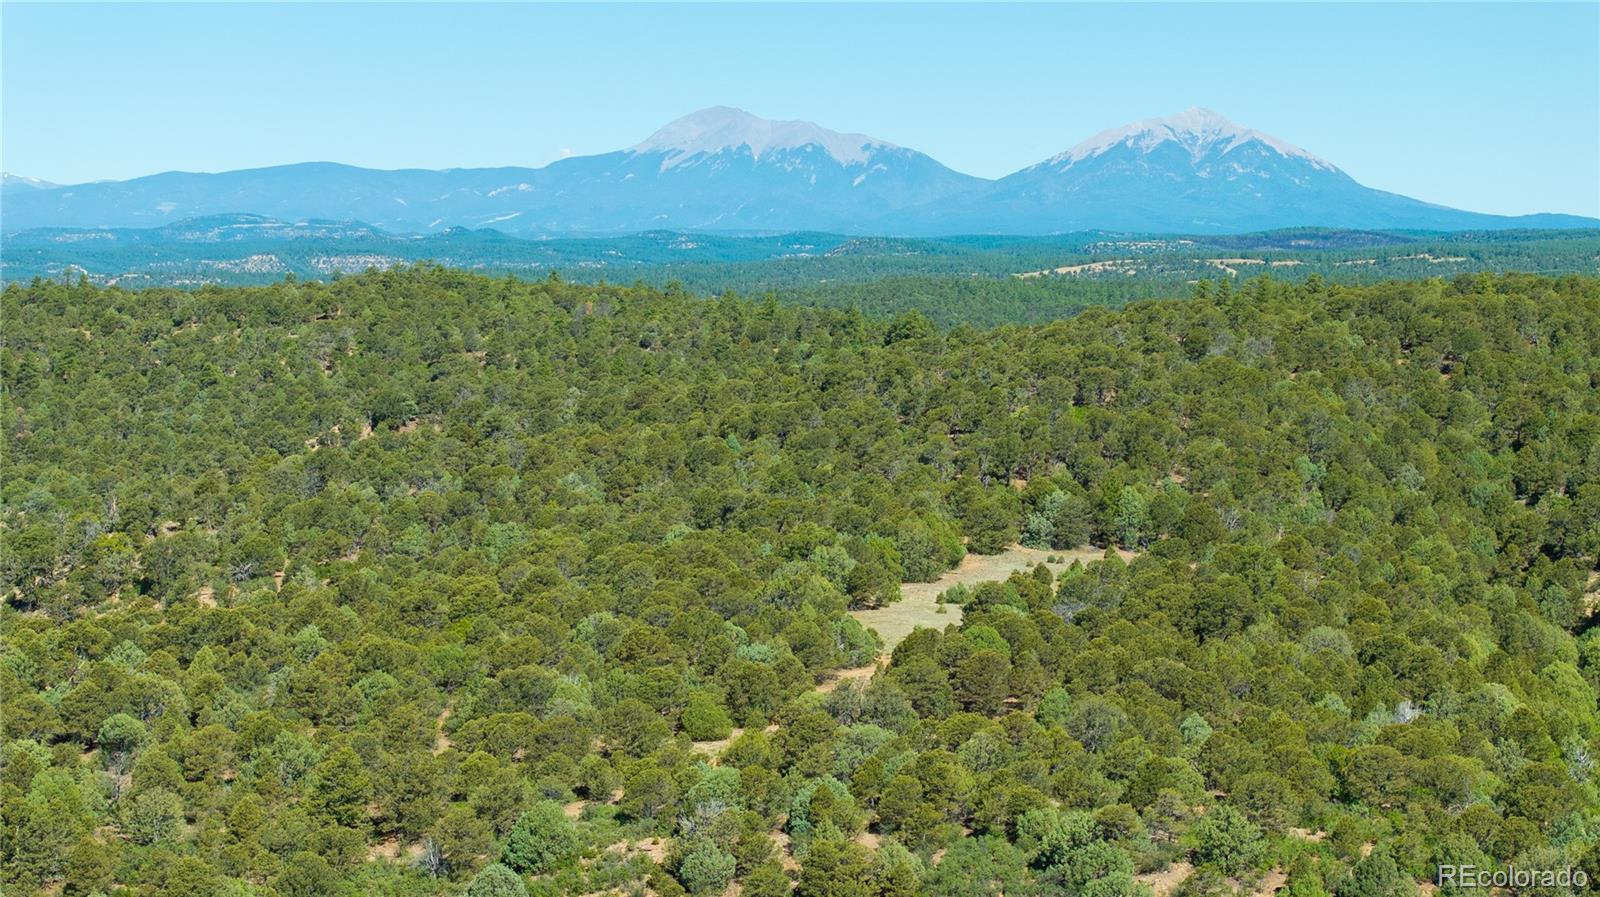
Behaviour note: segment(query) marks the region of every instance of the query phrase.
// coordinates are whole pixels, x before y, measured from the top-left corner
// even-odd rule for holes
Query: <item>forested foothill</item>
[[[1244,234],[1160,235],[1091,231],[1041,236],[866,237],[813,232],[743,235],[660,230],[617,236],[518,238],[490,228],[457,227],[430,234],[391,233],[357,221],[284,221],[257,215],[215,215],[144,228],[39,228],[0,234],[6,278],[23,283],[35,276],[134,288],[269,285],[289,276],[322,279],[411,264],[438,264],[483,273],[543,279],[553,271],[573,282],[640,282],[664,289],[674,282],[697,294],[775,295],[780,302],[858,309],[875,317],[919,310],[942,327],[965,323],[983,327],[1046,322],[1098,306],[1118,307],[1132,300],[1184,296],[1199,279],[1243,280],[1265,273],[1282,278],[1357,285],[1508,270],[1553,276],[1600,273],[1600,230],[1382,231],[1303,227]]]
[[[1486,274],[1362,285],[1227,279],[1046,323],[981,328],[907,309],[883,316],[655,287],[499,279],[417,266],[318,282],[135,291],[76,282],[9,283],[0,299],[4,478],[0,488],[1,887],[15,897],[698,895],[777,897],[1411,896],[1441,863],[1584,868],[1600,882],[1600,628],[1593,627],[1600,537],[1600,278]],[[949,627],[917,630],[888,652],[848,611],[895,603],[902,583],[932,581],[964,558],[1021,544],[1059,553],[1091,546],[1105,559],[957,590]]]

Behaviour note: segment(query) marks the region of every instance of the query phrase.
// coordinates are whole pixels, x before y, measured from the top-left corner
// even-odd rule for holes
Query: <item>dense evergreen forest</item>
[[[1593,592],[1600,546],[1600,278],[1486,274],[1361,286],[1232,280],[1043,324],[940,328],[918,310],[883,316],[658,288],[499,279],[422,266],[316,282],[179,291],[34,281],[4,288],[0,656],[0,855],[6,895],[351,895],[741,894],[745,897],[1025,897],[1414,895],[1439,863],[1586,868],[1600,888],[1600,636]],[[961,590],[950,627],[918,630],[889,651],[847,611],[895,603],[902,586],[1020,543],[1056,552],[1093,545],[1106,559]]]

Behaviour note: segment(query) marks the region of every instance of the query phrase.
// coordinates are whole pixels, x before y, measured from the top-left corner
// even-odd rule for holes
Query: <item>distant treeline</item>
[[[142,286],[264,285],[286,277],[321,279],[414,263],[434,263],[487,273],[544,279],[552,270],[573,282],[676,283],[694,293],[777,294],[780,300],[893,312],[914,307],[918,297],[928,300],[923,310],[942,325],[1043,321],[1091,306],[1187,295],[1190,284],[1206,278],[1242,281],[1265,272],[1292,281],[1316,275],[1329,282],[1356,284],[1510,270],[1541,274],[1600,273],[1600,230],[1439,233],[1352,231],[1309,228],[1230,236],[1197,237],[1088,233],[1043,237],[867,238],[811,233],[745,237],[658,232],[606,238],[518,239],[490,230],[455,229],[425,236],[389,234],[366,225],[331,222],[291,224],[253,216],[216,216],[149,229],[39,230],[5,235],[1,273],[8,282],[86,277],[93,283]]]

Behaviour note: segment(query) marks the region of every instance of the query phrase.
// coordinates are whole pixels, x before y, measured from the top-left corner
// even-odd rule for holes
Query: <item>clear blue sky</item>
[[[0,163],[8,171],[67,183],[177,169],[210,171],[310,160],[330,160],[383,168],[542,165],[566,153],[596,153],[629,146],[672,118],[710,104],[736,105],[765,117],[806,119],[914,147],[961,171],[994,177],[1041,160],[1104,128],[1201,104],[1330,159],[1365,184],[1453,206],[1494,213],[1553,211],[1600,215],[1600,4],[1268,4],[639,6],[475,5],[75,5],[3,3]]]

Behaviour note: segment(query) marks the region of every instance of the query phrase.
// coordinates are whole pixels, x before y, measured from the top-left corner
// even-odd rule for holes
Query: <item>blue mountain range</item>
[[[712,107],[674,121],[633,147],[599,155],[564,158],[545,166],[434,170],[379,170],[322,162],[213,173],[170,172],[127,180],[65,185],[6,175],[0,187],[0,215],[5,233],[40,227],[156,227],[199,216],[252,213],[284,220],[358,220],[395,233],[437,233],[453,227],[492,228],[519,236],[612,235],[652,230],[774,234],[804,230],[883,235],[1005,234],[1036,235],[1096,229],[1159,233],[1238,233],[1290,227],[1450,230],[1597,226],[1600,220],[1570,215],[1495,216],[1448,208],[1363,186],[1333,164],[1299,148],[1200,108],[1103,132],[1049,159],[994,181],[958,173],[923,153],[860,134],[839,133],[808,122],[767,120],[729,107]]]

